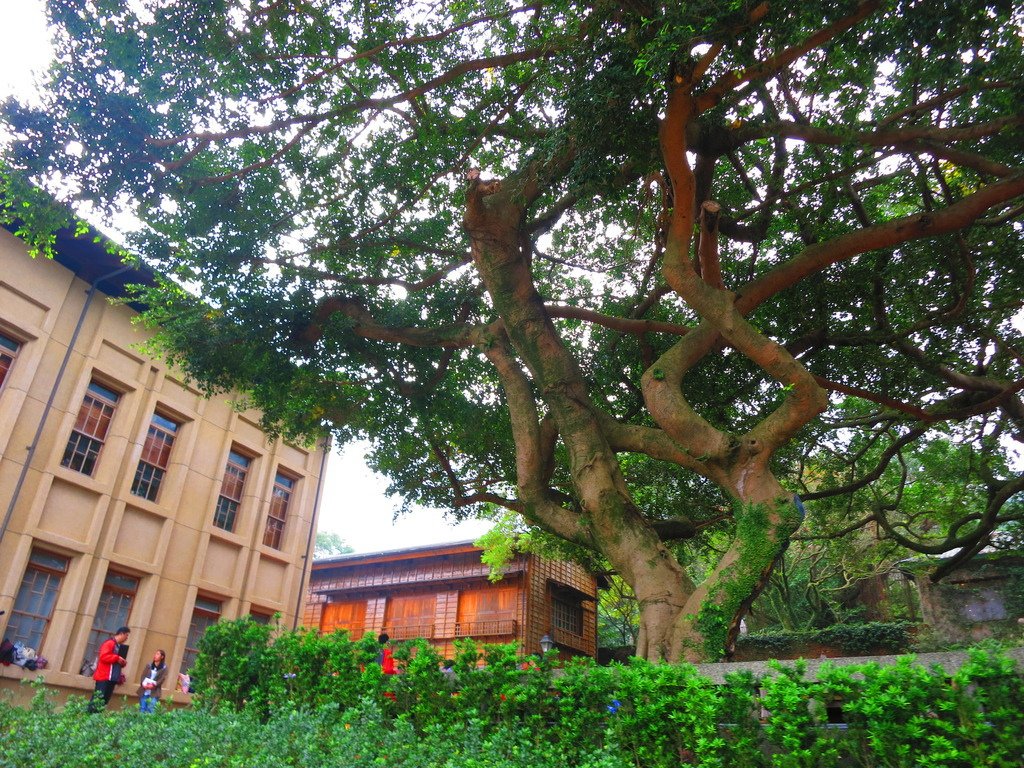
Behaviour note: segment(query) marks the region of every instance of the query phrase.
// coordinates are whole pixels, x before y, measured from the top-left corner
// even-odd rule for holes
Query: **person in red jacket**
[[[98,659],[93,677],[95,684],[95,690],[87,710],[93,713],[98,712],[105,708],[113,694],[115,687],[121,680],[123,668],[126,664],[124,654],[128,650],[122,647],[126,642],[130,633],[130,629],[123,625],[109,638],[101,644],[98,655]]]
[[[392,649],[389,643],[390,639],[388,633],[381,633],[378,638],[378,642],[381,647],[381,651],[378,657],[378,662],[381,666],[384,674],[389,675],[397,674],[397,669],[393,655]]]
[[[378,656],[378,661],[384,675],[396,675],[398,671],[389,642],[390,639],[388,633],[381,633],[378,637],[378,642],[381,646],[381,650]],[[383,692],[384,697],[396,702],[396,695],[391,689]]]

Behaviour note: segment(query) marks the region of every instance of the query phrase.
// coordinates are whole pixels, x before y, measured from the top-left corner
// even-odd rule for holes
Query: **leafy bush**
[[[814,633],[813,638],[817,642],[837,646],[850,655],[859,655],[881,650],[893,653],[903,653],[909,649],[914,639],[914,631],[917,625],[911,622],[870,622],[859,624],[837,624]]]
[[[738,638],[736,647],[744,649],[757,649],[773,655],[788,656],[803,647],[815,644],[838,648],[848,655],[864,655],[881,651],[889,653],[905,653],[911,648],[917,625],[910,622],[870,622],[858,624],[837,624],[823,629],[803,632],[787,632],[777,631],[752,634]]]
[[[1024,748],[1024,682],[1011,661],[992,647],[978,648],[950,680],[942,670],[922,667],[909,658],[891,666],[823,667],[815,681],[805,679],[802,666],[781,668],[762,680],[748,673],[730,676],[725,685],[714,685],[689,666],[652,665],[640,660],[624,666],[599,667],[589,660],[572,661],[556,672],[548,660],[518,657],[511,646],[460,645],[454,684],[440,673],[436,652],[423,642],[402,645],[395,652],[403,674],[387,677],[374,662],[373,640],[352,641],[342,634],[319,638],[309,633],[255,633],[245,622],[224,623],[204,642],[197,675],[203,687],[196,707],[141,716],[135,707],[86,716],[84,699],[73,699],[59,712],[41,685],[29,710],[0,703],[0,768],[135,765],[169,768],[319,766],[425,768],[678,768],[684,764],[721,768],[821,768],[838,765],[947,768],[1020,766]],[[843,707],[847,729],[827,727],[827,707]],[[262,647],[242,644],[262,637]]]
[[[380,688],[379,667],[373,664],[379,649],[371,636],[353,642],[344,631],[321,636],[309,631],[284,632],[246,617],[235,621],[222,621],[208,628],[200,642],[198,659],[191,671],[196,703],[213,711],[226,707],[238,710],[245,708],[265,716],[283,701],[314,708],[325,703],[346,706],[353,705],[374,676]]]

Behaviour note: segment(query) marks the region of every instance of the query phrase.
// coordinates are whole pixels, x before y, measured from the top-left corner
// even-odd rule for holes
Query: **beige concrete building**
[[[0,666],[0,688],[22,688],[17,682],[39,675],[65,693],[88,693],[94,684],[81,670],[95,658],[99,643],[122,623],[131,627],[128,681],[116,694],[133,694],[141,671],[157,648],[165,649],[172,673],[190,667],[199,637],[208,624],[249,614],[267,619],[280,611],[284,626],[295,626],[313,541],[325,452],[270,439],[260,430],[258,413],[233,411],[226,397],[205,398],[164,364],[138,351],[146,332],[131,321],[136,313],[130,306],[111,304],[108,297],[122,295],[125,284],[148,281],[146,273],[127,269],[89,237],[76,239],[67,232],[58,237],[56,259],[30,258],[22,240],[0,228],[0,601],[2,637],[33,648],[50,662],[45,670],[33,673],[18,666]]]

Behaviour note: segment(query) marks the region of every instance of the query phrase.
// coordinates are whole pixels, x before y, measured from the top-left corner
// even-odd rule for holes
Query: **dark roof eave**
[[[323,568],[338,565],[348,565],[383,560],[387,561],[412,557],[427,557],[439,554],[456,554],[477,551],[483,552],[483,548],[475,545],[473,539],[448,543],[428,545],[424,545],[365,553],[350,553],[323,558],[314,559],[313,568]]]
[[[88,226],[83,234],[77,235],[72,228],[64,228],[54,233],[54,261],[73,272],[81,280],[97,287],[102,293],[115,298],[126,298],[129,294],[128,285],[156,286],[156,272],[137,260],[133,263],[124,260],[113,240],[92,226]],[[14,235],[22,223],[18,221],[3,227]],[[138,311],[143,311],[146,307],[138,302],[128,302],[129,306]]]
[[[331,585],[320,587],[313,581],[310,585],[310,594],[340,597],[367,594],[378,594],[383,591],[397,593],[405,589],[421,589],[426,586],[437,584],[451,585],[456,584],[468,584],[480,582],[487,578],[486,572],[471,574],[450,575],[411,583],[404,580],[384,581],[370,585],[346,586]],[[526,572],[525,564],[511,564],[502,569],[502,577],[517,577]],[[594,597],[587,595],[586,599],[593,601]]]

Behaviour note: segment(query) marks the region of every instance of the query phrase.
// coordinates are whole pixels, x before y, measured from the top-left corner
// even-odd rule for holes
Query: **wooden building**
[[[366,554],[349,554],[313,561],[303,624],[327,632],[345,628],[354,637],[385,632],[394,640],[427,638],[443,656],[451,656],[455,639],[471,638],[481,643],[517,643],[523,654],[539,654],[541,637],[548,633],[561,656],[596,655],[596,578],[577,564],[546,559],[530,554],[519,554],[505,567],[503,578],[496,582],[488,581],[489,567],[481,562],[481,549],[470,541]]]

